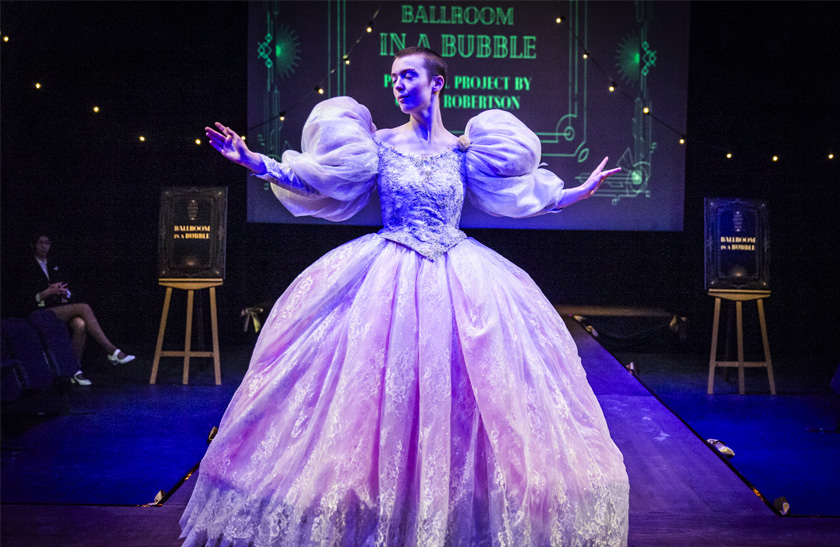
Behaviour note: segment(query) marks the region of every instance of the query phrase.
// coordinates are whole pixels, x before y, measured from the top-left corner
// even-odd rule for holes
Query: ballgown
[[[625,545],[627,541],[629,484],[621,454],[611,439],[601,408],[588,384],[574,342],[560,317],[526,272],[457,229],[465,196],[489,214],[525,217],[553,210],[563,195],[563,182],[540,165],[540,139],[511,114],[501,111],[487,111],[470,120],[460,146],[435,155],[407,154],[377,140],[368,110],[347,96],[320,102],[304,125],[302,152],[286,151],[280,163],[265,157],[273,192],[292,213],[342,221],[359,211],[378,187],[384,228],[334,249],[301,273],[274,305],[260,334],[248,369],[200,466],[196,486],[181,521],[184,545],[498,546]]]

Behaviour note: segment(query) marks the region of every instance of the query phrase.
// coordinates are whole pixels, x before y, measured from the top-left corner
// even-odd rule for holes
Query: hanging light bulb
[[[371,33],[373,31],[372,24],[374,23],[370,22],[367,24],[366,31],[367,33]]]
[[[558,24],[562,23],[562,17],[560,16],[558,16],[555,21]]]
[[[733,153],[727,153],[726,155],[727,159],[731,159],[733,155],[731,154]]]
[[[617,87],[615,82],[612,82],[609,87],[609,91],[612,92],[613,92],[616,90],[616,86]]]

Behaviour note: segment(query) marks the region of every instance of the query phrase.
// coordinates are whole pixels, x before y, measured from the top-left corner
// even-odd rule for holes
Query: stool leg
[[[772,395],[776,394],[775,384],[770,351],[763,303],[763,299],[758,299],[757,303],[759,315],[759,319],[765,355],[765,362],[767,370],[770,391]]]
[[[220,360],[217,315],[217,309],[215,287],[210,287],[211,322],[212,332],[213,353],[215,377],[215,381],[216,385],[221,385]]]
[[[709,366],[709,375],[707,393],[709,395],[713,394],[714,379],[716,366],[717,349],[719,329],[719,323],[721,303],[721,298],[715,298],[715,302],[713,326],[711,346]]]
[[[745,394],[745,389],[744,362],[745,362],[744,351],[743,328],[743,303],[740,301],[736,301],[736,318],[737,340],[738,362],[739,390],[739,394]]]
[[[165,299],[161,318],[152,369],[150,380],[150,384],[155,384],[158,371],[165,331],[166,327],[169,308],[171,300],[172,290],[171,286],[166,288]]]
[[[187,314],[186,323],[186,328],[183,373],[182,381],[183,385],[187,385],[189,381],[189,370],[191,346],[192,327],[194,298],[194,290],[188,290]]]

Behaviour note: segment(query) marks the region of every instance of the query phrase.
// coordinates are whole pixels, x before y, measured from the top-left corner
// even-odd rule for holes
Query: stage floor
[[[613,438],[624,455],[630,481],[630,546],[702,546],[710,545],[821,546],[840,545],[840,518],[780,517],[739,476],[736,471],[628,372],[575,322],[566,320],[576,341],[590,382],[604,410]],[[2,544],[9,547],[53,545],[72,546],[178,546],[178,520],[195,482],[194,475],[171,493],[162,505],[145,507],[109,505],[3,504],[0,508]],[[166,449],[157,450],[157,458],[166,459]]]

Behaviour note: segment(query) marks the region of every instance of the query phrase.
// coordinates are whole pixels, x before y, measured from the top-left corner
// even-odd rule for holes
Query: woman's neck
[[[437,96],[432,103],[421,112],[410,113],[409,122],[400,128],[402,134],[401,143],[404,147],[409,147],[408,151],[421,153],[436,152],[451,145],[455,138],[443,125],[441,114],[437,104]]]

